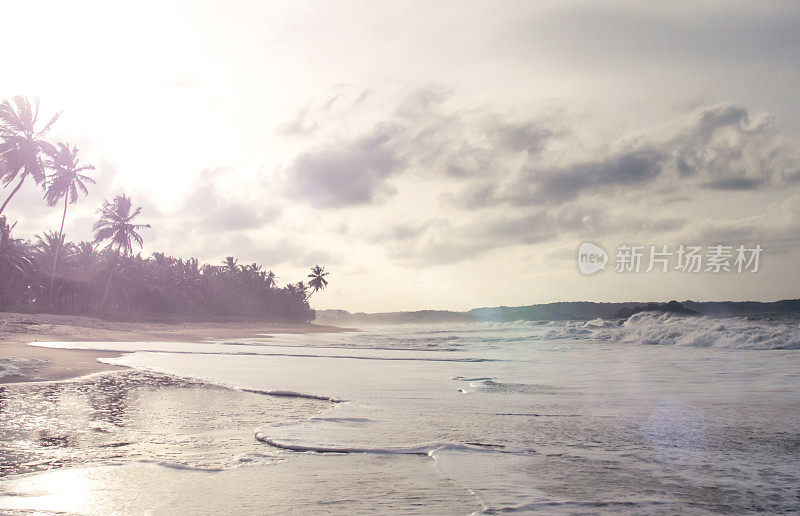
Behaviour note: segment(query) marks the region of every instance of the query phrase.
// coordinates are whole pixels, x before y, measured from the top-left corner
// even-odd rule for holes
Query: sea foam
[[[2,357],[0,360],[0,378],[3,378],[11,376],[28,375],[36,372],[43,366],[51,362],[47,359],[45,359],[10,357]]]
[[[637,313],[620,323],[598,319],[586,322],[562,322],[549,329],[544,336],[544,340],[555,339],[595,339],[642,345],[697,347],[762,350],[781,349],[800,349],[800,334],[797,322],[789,320],[782,322],[741,318],[690,317],[671,314]]]

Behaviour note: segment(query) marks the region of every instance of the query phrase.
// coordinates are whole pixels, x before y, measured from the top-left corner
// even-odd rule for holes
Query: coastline
[[[122,370],[127,368],[98,362],[98,358],[114,358],[120,356],[121,352],[74,350],[28,346],[30,342],[45,341],[128,341],[135,342],[152,340],[167,341],[190,341],[211,338],[235,339],[273,333],[309,333],[351,331],[353,329],[310,324],[277,323],[239,320],[206,322],[125,322],[109,321],[84,316],[12,313],[0,312],[0,364],[5,360],[19,360],[31,365],[15,374],[0,375],[0,384],[66,380],[109,370]]]

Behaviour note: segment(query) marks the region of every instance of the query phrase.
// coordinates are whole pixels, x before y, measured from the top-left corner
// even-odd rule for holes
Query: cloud
[[[715,180],[704,183],[702,186],[706,188],[718,190],[728,190],[732,191],[737,190],[754,190],[760,187],[764,184],[764,180],[758,179],[752,179],[740,177],[734,177]]]
[[[313,137],[337,142],[314,146],[298,155],[284,171],[285,190],[291,198],[319,207],[339,209],[369,205],[377,216],[370,224],[357,221],[347,234],[384,249],[390,259],[418,265],[455,263],[498,249],[583,238],[674,236],[695,226],[685,213],[674,213],[678,203],[692,203],[698,196],[788,186],[797,179],[798,143],[775,129],[769,115],[753,115],[744,107],[726,102],[676,114],[672,120],[629,134],[593,133],[565,111],[503,113],[484,108],[457,107],[453,93],[435,86],[415,90],[401,99],[383,116],[377,116],[348,138],[324,137],[325,123]],[[419,191],[432,194],[435,203],[422,204]],[[323,103],[314,116],[323,121],[326,109]]]
[[[287,190],[292,197],[318,206],[338,208],[384,201],[397,192],[390,179],[406,175],[455,180],[445,195],[453,206],[464,208],[490,207],[499,205],[526,206],[561,203],[586,196],[608,196],[672,188],[674,195],[697,188],[717,190],[752,190],[796,181],[799,157],[797,142],[788,140],[772,128],[772,117],[764,114],[752,117],[745,107],[725,102],[679,115],[670,122],[632,135],[595,135],[600,144],[576,137],[575,121],[561,110],[525,116],[498,113],[485,109],[450,108],[452,93],[435,85],[415,90],[401,99],[393,110],[356,136],[333,145],[313,148],[297,156],[286,173]],[[320,116],[329,110],[324,104],[315,111]]]
[[[395,110],[395,115],[400,118],[416,122],[430,118],[431,114],[440,111],[442,104],[450,97],[451,92],[442,86],[437,84],[432,84],[424,87],[418,88],[401,99]]]
[[[393,225],[387,230],[368,234],[365,239],[370,242],[380,244],[388,250],[390,257],[421,265],[453,263],[468,259],[492,250],[521,245],[528,246],[553,241],[568,235],[577,239],[592,238],[623,232],[627,234],[645,234],[673,232],[685,227],[687,220],[681,217],[652,214],[647,217],[632,217],[625,210],[611,211],[608,207],[574,202],[558,207],[547,207],[524,211],[516,210],[484,216],[473,216],[456,223],[444,218]]]
[[[275,220],[281,212],[276,205],[265,204],[260,198],[249,198],[238,194],[236,201],[231,195],[221,191],[220,187],[233,172],[231,168],[206,168],[193,184],[186,196],[178,212],[180,217],[184,218],[186,225],[197,226],[217,232],[233,232],[256,228]]]
[[[323,120],[328,119],[332,116],[346,116],[367,99],[372,91],[368,88],[352,91],[343,85],[338,85],[332,88],[332,93],[322,97],[319,101],[308,103],[299,108],[291,118],[279,124],[276,132],[278,136],[287,137],[297,137],[310,136],[319,130]]]
[[[304,106],[303,108],[299,109],[293,118],[279,125],[277,133],[282,136],[286,136],[307,135],[312,133],[318,129],[319,125],[315,120],[311,119],[309,106]]]
[[[514,152],[525,151],[529,154],[535,154],[543,149],[548,139],[555,135],[552,129],[543,125],[529,121],[525,122],[507,122],[498,118],[493,129],[494,133],[500,146]]]
[[[76,203],[69,205],[65,225],[65,233],[69,239],[88,239],[92,237],[91,229],[97,217],[96,211],[100,208],[104,200],[109,200],[123,192],[117,181],[117,167],[101,156],[95,163],[80,152],[79,156],[83,162],[96,164],[96,169],[83,172],[94,179],[97,183],[88,185],[89,196],[80,195]],[[43,199],[44,191],[40,185],[35,185],[28,179],[9,204],[5,213],[11,221],[20,221],[15,230],[20,237],[29,238],[48,230],[57,231],[60,227],[63,204],[53,207],[47,206]],[[13,187],[0,190],[0,203],[2,203]],[[88,147],[87,139],[70,138],[69,141],[75,141]],[[139,196],[135,196],[133,201],[140,205],[144,202]]]
[[[741,69],[742,63],[762,61],[784,62],[795,57],[792,52],[800,42],[796,28],[800,20],[800,14],[792,0],[759,3],[705,2],[700,9],[695,5],[675,3],[647,4],[620,2],[589,3],[583,2],[559,2],[552,8],[519,13],[496,43],[506,52],[521,54],[522,58],[531,56],[533,48],[537,58],[561,62],[563,66],[587,67],[604,69],[626,66],[630,67],[658,63],[661,67],[671,69],[692,64],[717,69],[730,67]]]
[[[309,151],[298,156],[286,172],[286,191],[290,197],[318,206],[329,207],[339,207],[368,204],[374,202],[379,196],[391,196],[395,191],[386,181],[390,176],[401,171],[405,165],[405,161],[398,151],[395,139],[399,136],[399,128],[390,124],[377,124],[369,133],[355,139]]]
[[[257,242],[247,234],[241,233],[231,233],[218,235],[213,239],[202,238],[205,234],[201,228],[195,228],[186,233],[192,248],[191,254],[207,260],[211,263],[216,263],[226,256],[233,255],[239,259],[241,263],[258,262],[267,268],[286,263],[291,263],[299,257],[304,256],[307,252],[302,246],[295,242],[280,238],[263,242]]]
[[[800,181],[800,168],[794,170],[787,170],[782,173],[782,180],[788,184],[790,184]]]
[[[585,192],[595,192],[606,187],[620,187],[629,188],[652,181],[663,172],[663,157],[656,149],[646,147],[617,154],[597,161],[580,163],[565,167],[549,169],[529,169],[524,171],[521,179],[503,194],[508,201],[517,205],[527,205],[535,203],[557,203],[576,198]]]
[[[274,221],[280,211],[274,207],[260,207],[244,204],[230,204],[232,205],[223,206],[208,214],[202,218],[202,225],[208,229],[227,231],[237,231],[262,227],[266,223]]]
[[[366,90],[333,92],[299,110],[294,127],[284,126],[284,136],[296,137],[292,145],[306,145],[281,172],[267,203],[259,192],[242,187],[240,175],[232,168],[207,168],[191,185],[183,203],[171,212],[162,213],[148,204],[143,220],[154,225],[147,242],[152,246],[213,257],[232,248],[244,259],[306,266],[307,261],[333,262],[339,259],[289,235],[304,231],[306,208],[294,206],[296,202],[328,211],[328,228],[351,228],[336,238],[359,238],[366,244],[382,248],[392,260],[418,265],[453,263],[514,246],[564,245],[565,239],[598,238],[610,235],[658,235],[689,231],[686,215],[669,213],[703,192],[708,196],[797,184],[798,143],[778,133],[767,115],[752,116],[745,107],[724,103],[676,115],[674,119],[633,134],[591,134],[565,111],[518,110],[513,113],[460,105],[453,93],[432,85],[414,91],[376,113]],[[370,207],[370,221],[349,217],[348,208]],[[744,231],[750,227],[742,221],[726,230],[721,223],[713,231]],[[218,236],[211,242],[206,238],[209,230]],[[114,175],[112,164],[103,175]]]
[[[708,219],[701,221],[684,235],[688,243],[701,243],[705,245],[719,244],[752,246],[759,243],[765,250],[765,254],[772,255],[797,251],[797,243],[800,239],[800,195],[794,194],[781,201],[774,202],[764,207],[761,214],[748,217],[721,219]]]
[[[291,197],[317,206],[338,208],[368,204],[391,197],[397,191],[390,183],[390,178],[409,173],[465,179],[495,175],[507,168],[507,161],[518,156],[532,156],[541,152],[560,130],[559,123],[549,119],[511,117],[483,110],[449,110],[444,107],[451,94],[438,86],[430,86],[412,91],[400,100],[387,116],[382,117],[354,137],[344,139],[334,134],[318,136],[336,142],[314,147],[296,156],[285,172],[285,190]],[[324,118],[329,110],[324,103],[312,113],[301,111],[302,118]]]
[[[457,204],[473,207],[507,204],[519,206],[560,203],[584,196],[607,196],[622,193],[647,193],[666,188],[690,191],[695,188],[722,190],[750,190],[793,182],[798,158],[798,146],[770,129],[771,117],[763,114],[752,118],[744,107],[728,104],[719,104],[685,115],[665,126],[653,128],[643,134],[612,145],[612,150],[594,151],[595,157],[568,163],[558,162],[567,158],[551,158],[551,163],[541,162],[548,160],[529,159],[509,174],[499,174],[467,186],[457,195],[449,196]],[[590,148],[584,154],[593,154]]]

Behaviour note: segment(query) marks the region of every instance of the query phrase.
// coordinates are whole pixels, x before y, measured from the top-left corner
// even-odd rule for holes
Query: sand
[[[309,324],[272,323],[251,321],[209,322],[118,322],[80,316],[36,314],[0,313],[0,360],[19,362],[32,364],[17,374],[0,375],[0,384],[22,382],[63,380],[109,370],[122,368],[98,362],[98,358],[117,357],[120,353],[104,351],[90,351],[57,349],[28,346],[30,342],[46,341],[194,341],[209,338],[243,338],[272,333],[304,333],[344,331],[342,328]]]

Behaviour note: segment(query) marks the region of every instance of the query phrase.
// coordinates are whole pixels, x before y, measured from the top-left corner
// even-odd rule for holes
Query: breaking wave
[[[800,349],[800,325],[796,320],[786,319],[779,321],[763,319],[757,320],[740,317],[721,318],[707,317],[689,317],[671,314],[637,313],[623,321],[616,322],[599,319],[585,322],[565,322],[554,324],[545,334],[545,339],[592,339],[644,345],[696,347],[761,350]]]
[[[392,455],[416,455],[433,457],[437,452],[444,451],[496,451],[502,449],[503,445],[474,442],[466,443],[435,443],[406,446],[371,447],[333,446],[317,444],[296,444],[271,438],[261,432],[256,432],[255,437],[259,442],[282,450],[299,452],[354,454],[362,453],[367,454]]]
[[[343,403],[345,400],[330,396],[313,394],[302,393],[293,391],[283,390],[266,390],[238,387],[230,387],[245,392],[246,392],[271,396],[284,397],[289,397],[309,399],[324,401],[328,401],[334,403]]]

